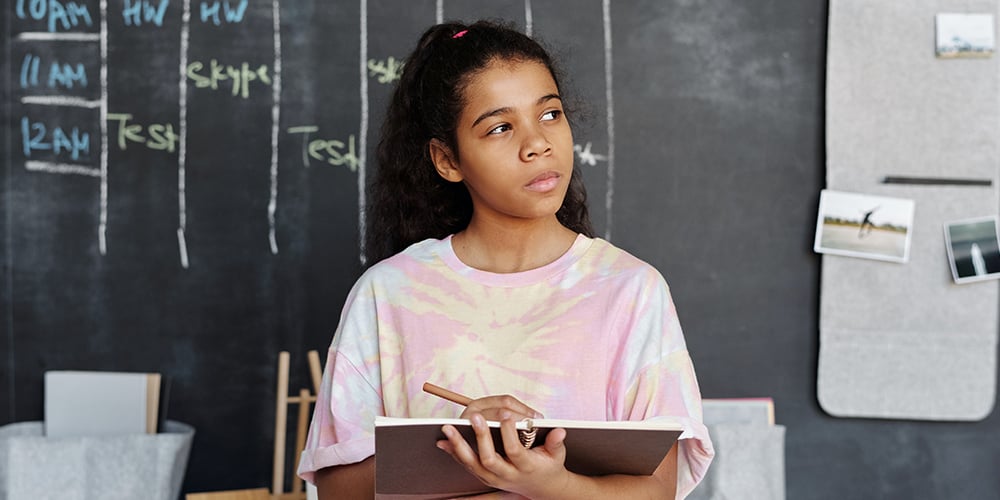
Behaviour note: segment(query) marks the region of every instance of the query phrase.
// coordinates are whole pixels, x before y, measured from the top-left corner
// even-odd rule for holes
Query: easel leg
[[[300,389],[299,396],[299,403],[298,422],[296,432],[295,457],[295,469],[297,470],[302,451],[303,451],[308,431],[310,402],[310,392],[306,389]],[[304,492],[304,487],[303,480],[296,474],[293,479],[292,492]]]
[[[289,362],[290,356],[287,351],[281,351],[279,355],[278,380],[277,387],[275,430],[274,435],[274,455],[272,485],[272,494],[276,496],[284,492],[284,472],[287,420]]]
[[[304,481],[295,474],[292,483],[292,492],[284,493],[285,462],[288,405],[294,403],[299,404],[295,443],[295,470],[297,471],[308,434],[309,417],[311,406],[317,399],[308,389],[300,389],[298,396],[290,398],[288,394],[290,355],[287,351],[280,351],[278,361],[278,373],[274,443],[274,456],[272,486],[272,500],[299,500],[305,498]],[[314,350],[308,353],[310,373],[314,387],[318,391],[321,380],[321,371],[318,353]]]

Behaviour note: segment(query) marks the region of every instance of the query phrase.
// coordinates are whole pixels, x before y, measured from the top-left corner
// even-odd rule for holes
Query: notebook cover
[[[376,426],[376,493],[379,498],[420,499],[443,498],[492,491],[470,474],[449,455],[435,446],[436,440],[445,439],[440,423],[416,423],[411,425]],[[565,445],[568,451],[566,466],[568,470],[585,475],[602,475],[613,474],[648,475],[654,471],[681,433],[680,430],[593,429],[564,427],[568,430]],[[456,428],[475,449],[474,433],[470,425],[463,425]],[[542,446],[550,429],[540,427],[533,446]],[[502,451],[499,429],[493,428],[494,439],[498,450]]]

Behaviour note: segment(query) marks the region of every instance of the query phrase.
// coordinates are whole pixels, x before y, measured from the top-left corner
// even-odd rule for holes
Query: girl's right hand
[[[531,418],[542,418],[543,416],[540,412],[528,406],[513,396],[509,395],[495,395],[475,399],[466,406],[459,418],[469,419],[473,413],[480,413],[486,420],[499,421],[502,419],[501,412],[506,411],[510,412],[516,419]]]

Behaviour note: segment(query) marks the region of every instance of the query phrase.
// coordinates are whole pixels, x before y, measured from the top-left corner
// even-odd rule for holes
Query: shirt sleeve
[[[684,498],[693,490],[705,475],[714,456],[714,451],[707,429],[702,421],[701,394],[669,289],[658,272],[634,294],[629,293],[623,299],[629,302],[624,310],[632,312],[622,317],[623,339],[613,365],[613,373],[621,374],[612,382],[609,397],[610,418],[624,420],[641,420],[665,418],[680,422],[684,429],[679,439],[677,499]]]
[[[656,366],[651,366],[641,374],[634,387],[636,398],[629,420],[640,420],[664,418],[680,422],[684,430],[679,437],[677,483],[677,499],[685,498],[703,479],[714,456],[714,451],[707,428],[702,422],[701,399],[689,353],[685,350],[670,353]]]
[[[376,415],[384,413],[382,401],[376,313],[373,295],[363,277],[348,296],[339,325],[330,348],[306,443],[300,458],[298,473],[304,480],[315,483],[315,471],[326,467],[360,462],[374,454],[374,419]]]

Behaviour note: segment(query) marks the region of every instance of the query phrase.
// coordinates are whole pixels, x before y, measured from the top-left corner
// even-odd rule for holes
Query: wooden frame
[[[297,471],[300,456],[303,450],[308,432],[310,404],[315,403],[321,384],[322,371],[318,351],[310,350],[307,356],[314,393],[304,388],[299,390],[298,396],[289,397],[289,377],[290,355],[288,351],[280,351],[278,359],[278,367],[273,469],[272,474],[272,497],[290,500],[305,500],[304,481],[296,475],[293,478],[291,492],[284,492],[286,439],[287,433],[288,405],[298,403],[294,464]]]

